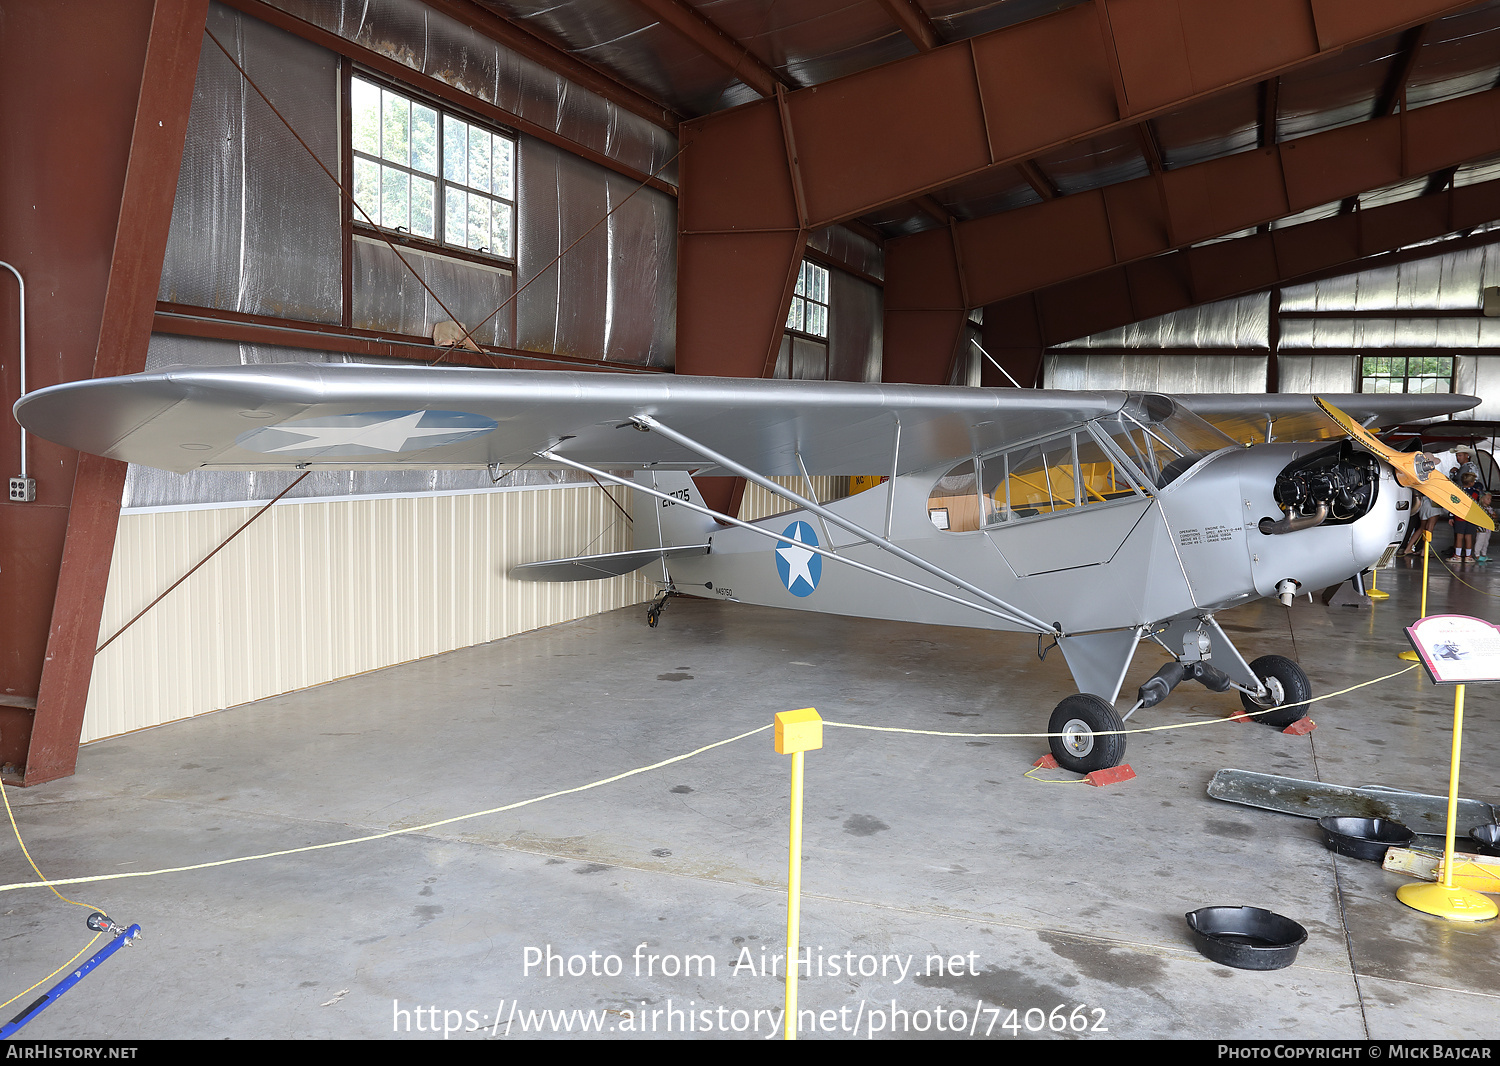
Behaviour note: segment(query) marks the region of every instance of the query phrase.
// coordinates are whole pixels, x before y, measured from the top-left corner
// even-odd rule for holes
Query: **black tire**
[[[1051,751],[1059,766],[1076,773],[1086,773],[1115,766],[1123,760],[1126,744],[1126,737],[1116,731],[1123,729],[1122,723],[1111,704],[1094,694],[1080,693],[1064,699],[1053,712],[1049,721],[1048,733],[1067,735],[1049,737]]]
[[[1250,664],[1252,672],[1272,691],[1270,697],[1261,702],[1241,692],[1242,703],[1247,713],[1254,714],[1256,719],[1276,728],[1284,728],[1305,717],[1309,709],[1306,701],[1312,697],[1311,683],[1303,670],[1293,661],[1279,655],[1266,655],[1255,660]],[[1279,707],[1284,704],[1291,704],[1284,709],[1266,712],[1269,707]]]

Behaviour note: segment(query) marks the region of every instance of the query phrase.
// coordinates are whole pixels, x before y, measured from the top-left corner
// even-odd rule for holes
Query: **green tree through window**
[[[439,109],[377,83],[356,77],[352,79],[350,104],[354,171],[354,199],[372,223],[380,228],[408,233],[441,244],[508,260],[515,259],[515,172],[517,149],[515,138]],[[356,210],[354,221],[364,223],[364,217]]]
[[[1361,393],[1448,393],[1452,391],[1453,357],[1436,355],[1383,355],[1379,356],[1363,356],[1361,360]]]

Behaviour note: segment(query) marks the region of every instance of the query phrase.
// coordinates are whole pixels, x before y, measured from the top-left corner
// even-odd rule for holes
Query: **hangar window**
[[[819,338],[827,338],[829,319],[829,270],[805,260],[801,264],[798,281],[786,324],[785,329]]]
[[[511,136],[366,78],[356,77],[351,80],[350,101],[354,194],[359,209],[353,211],[355,226],[366,227],[365,214],[377,228],[403,233],[441,246],[506,260],[514,260],[516,140]]]
[[[1361,393],[1447,393],[1452,392],[1453,356],[1422,355],[1388,356],[1363,356],[1361,362]]]

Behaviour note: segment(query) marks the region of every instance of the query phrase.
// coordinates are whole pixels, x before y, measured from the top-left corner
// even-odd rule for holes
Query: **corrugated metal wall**
[[[1500,320],[1476,316],[1485,286],[1500,285],[1500,243],[1443,253],[1440,242],[1428,258],[1281,289],[1277,310],[1278,388],[1283,393],[1350,392],[1359,390],[1359,357],[1408,350],[1455,356],[1454,392],[1484,397],[1484,402],[1463,417],[1500,419]],[[1255,392],[1264,390],[1271,331],[1270,293],[1260,293],[1189,309],[1060,345],[1045,354],[1045,387],[1064,389],[1144,389],[1171,392]],[[1412,317],[1391,317],[1390,312],[1412,311]],[[1203,354],[1188,354],[1182,349],[1204,349]]]
[[[1107,390],[1118,389],[1175,393],[1249,393],[1265,391],[1267,360],[1265,353],[1247,355],[1208,353],[1200,355],[1144,353],[1049,353],[1045,356],[1044,373],[1047,388],[1079,390]]]
[[[579,487],[286,503],[272,509],[96,657],[82,739],[86,741],[178,719],[643,601],[653,588],[640,576],[574,583],[515,582],[504,575],[516,563],[631,548],[629,525],[599,487]],[[255,506],[129,512],[121,517],[101,627],[101,643],[251,516]]]

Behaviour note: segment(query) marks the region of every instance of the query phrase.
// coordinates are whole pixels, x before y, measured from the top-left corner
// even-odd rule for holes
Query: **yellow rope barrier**
[[[55,885],[79,884],[187,872],[329,849],[421,832],[467,820],[510,811],[547,800],[583,792],[683,761],[719,747],[734,743],[772,728],[769,724],[667,759],[572,788],[560,790],[502,806],[450,817],[414,826],[319,844],[163,869],[75,877],[50,881],[37,872],[43,880],[0,885],[0,892],[45,886],[57,892]],[[877,726],[824,720],[825,726],[883,732],[966,738],[1047,738],[1066,735],[1055,733],[974,733]],[[1239,717],[1252,717],[1339,696],[1408,673],[1421,664],[1414,664],[1395,672],[1324,695],[1255,712],[1243,712]],[[1115,731],[1100,731],[1095,735],[1133,734],[1219,724],[1235,720],[1231,717]]]
[[[1496,595],[1495,593],[1479,588],[1466,581],[1457,574],[1448,564],[1441,555],[1434,555],[1438,560],[1456,581],[1481,594],[1492,597]]]
[[[1242,717],[1248,718],[1281,711],[1335,697],[1394,678],[1417,668],[1419,663],[1383,676],[1330,693],[1295,703],[1283,704],[1253,712],[1243,711],[1235,716],[1156,726],[1107,731],[1103,730],[1093,731],[1094,736],[1126,735],[1221,724]],[[1037,739],[1064,736],[1068,734],[1046,732],[1034,733],[974,733],[927,730],[899,727],[886,727],[824,720],[824,726],[883,732],[952,737],[977,738],[1028,738]]]
[[[733,743],[773,728],[773,722],[733,737],[706,745],[689,752],[576,787],[557,791],[509,804],[413,826],[357,837],[255,855],[237,857],[171,868],[59,879],[54,882],[23,882],[0,885],[0,892],[36,887],[40,884],[79,884],[191,871],[335,848],[424,831],[463,821],[509,811],[547,800],[586,791],[683,761],[713,749]]]

